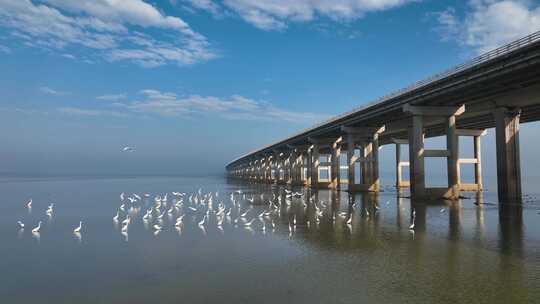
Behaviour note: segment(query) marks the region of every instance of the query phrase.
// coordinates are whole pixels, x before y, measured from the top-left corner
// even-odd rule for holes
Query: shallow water
[[[540,303],[540,209],[534,192],[527,196],[523,209],[500,213],[494,193],[486,192],[481,196],[466,194],[469,198],[453,203],[443,201],[426,204],[414,203],[389,188],[378,195],[354,195],[325,191],[313,192],[299,188],[305,195],[301,198],[293,198],[288,206],[284,187],[244,184],[219,178],[108,178],[0,179],[0,242],[0,303],[347,303]],[[169,192],[169,207],[173,200],[172,191],[194,193],[201,187],[204,193],[219,191],[219,196],[214,201],[214,209],[220,200],[229,208],[231,191],[242,190],[244,194],[234,194],[241,208],[234,208],[229,219],[225,218],[221,230],[217,228],[216,217],[212,212],[204,231],[197,225],[206,211],[201,208],[195,212],[185,209],[163,218],[163,231],[155,235],[152,227],[156,219],[145,225],[142,219],[145,210],[154,204],[153,196]],[[133,218],[126,236],[112,220],[120,204],[120,192],[152,195],[134,204]],[[281,196],[281,209],[247,227],[243,224],[268,209],[268,200],[277,201]],[[182,212],[186,213],[181,231],[174,229],[175,218]],[[30,232],[40,219],[43,223],[39,238]],[[50,218],[44,214],[50,202],[55,202],[55,210]],[[83,220],[83,231],[79,239],[72,231]],[[416,212],[414,232],[408,229],[412,219],[411,208]],[[17,219],[28,225],[22,232],[17,228]],[[234,224],[234,220],[251,207],[245,218]],[[31,211],[24,206],[30,197],[34,201]],[[315,203],[322,213],[317,222]]]

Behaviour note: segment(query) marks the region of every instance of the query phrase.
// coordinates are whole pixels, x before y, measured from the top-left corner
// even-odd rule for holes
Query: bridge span
[[[440,198],[457,199],[462,191],[482,191],[481,154],[481,138],[487,128],[495,128],[496,143],[498,193],[500,202],[521,202],[521,190],[519,124],[540,120],[540,32],[536,32],[413,85],[378,99],[374,102],[327,120],[299,133],[246,154],[230,162],[226,167],[227,173],[233,177],[257,182],[307,186],[317,189],[343,189],[351,192],[380,190],[378,149],[383,145],[392,144],[396,146],[396,187],[410,187],[412,197],[422,199]],[[447,165],[448,187],[426,188],[424,160],[431,157],[446,158]],[[474,143],[474,158],[459,158],[459,137],[471,137]],[[461,183],[460,164],[475,164],[475,181],[472,185]],[[446,149],[424,149],[424,138],[446,135]],[[342,153],[347,155],[347,176],[341,176],[340,157]],[[409,161],[402,161],[399,156],[403,145],[408,145]],[[410,166],[408,181],[403,177],[402,167]]]

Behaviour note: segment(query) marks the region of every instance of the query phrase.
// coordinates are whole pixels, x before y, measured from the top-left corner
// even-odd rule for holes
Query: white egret
[[[199,226],[203,226],[205,223],[206,218],[207,220],[207,215],[205,215],[202,220],[198,223]]]
[[[143,217],[143,220],[148,220],[150,218],[151,214],[151,209],[149,209]]]
[[[51,203],[48,207],[47,211],[46,209],[46,214],[50,216],[52,215],[53,211],[54,203]]]
[[[79,226],[74,229],[73,232],[76,233],[80,233],[82,228],[82,221],[80,221]]]
[[[33,202],[31,198],[26,205],[27,208],[31,208],[32,206],[32,202]]]
[[[409,225],[409,230],[414,230],[415,226],[415,221],[416,213],[414,209],[413,211],[412,222],[410,226]]]
[[[39,225],[32,229],[33,234],[34,233],[38,233],[39,232],[41,228],[41,223],[43,222],[39,221],[38,224]]]
[[[245,223],[244,226],[248,227],[252,225],[252,224],[255,220],[255,218],[254,218],[250,221]]]

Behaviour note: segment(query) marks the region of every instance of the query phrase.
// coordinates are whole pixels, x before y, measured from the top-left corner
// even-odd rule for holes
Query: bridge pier
[[[481,137],[486,134],[486,130],[464,129],[457,129],[457,135],[461,137],[462,136],[468,136],[473,138],[473,143],[474,155],[472,159],[464,158],[458,158],[459,165],[464,164],[474,164],[474,178],[475,182],[472,184],[468,184],[460,183],[460,191],[483,191],[483,186],[481,170]]]
[[[336,138],[324,138],[326,139],[308,138],[309,142],[312,143],[311,150],[311,180],[310,187],[317,189],[337,189],[340,187],[339,166],[339,160],[341,152],[340,144],[342,139],[343,138],[340,137]],[[324,179],[321,178],[321,170],[328,171],[328,177]],[[325,156],[325,161],[321,163],[321,154]]]
[[[288,184],[292,186],[303,186],[306,184],[302,177],[304,168],[304,159],[306,154],[309,147],[304,145],[305,146],[296,146],[288,145],[288,148],[291,149],[291,155],[290,170],[291,174],[289,183]]]
[[[499,201],[503,204],[521,203],[522,198],[521,187],[520,157],[519,146],[519,127],[521,111],[519,109],[497,108],[494,113],[496,133],[497,174],[498,192]]]
[[[409,167],[410,165],[411,164],[407,161],[402,161],[401,158],[401,146],[405,144],[407,145],[409,144],[408,140],[396,139],[392,139],[392,141],[395,145],[395,157],[396,163],[395,161],[396,173],[396,185],[395,185],[397,189],[403,188],[410,187],[410,182],[407,180],[403,180],[403,175],[402,168],[405,167]]]
[[[340,139],[332,143],[331,150],[331,162],[330,177],[331,181],[329,187],[329,188],[336,189],[340,189],[341,187],[340,172],[340,166],[341,148],[340,143]]]
[[[266,183],[270,183],[272,182],[271,171],[271,162],[272,156],[267,154],[266,154],[264,159],[263,168],[263,181]]]
[[[341,130],[346,134],[347,142],[348,178],[348,192],[362,192],[367,191],[376,192],[380,190],[378,151],[379,149],[379,134],[385,131],[385,126],[373,128],[373,127],[358,128],[354,127],[342,127]],[[358,183],[355,178],[355,168],[357,163],[360,163],[360,173],[361,177]],[[355,150],[359,147],[359,156],[355,156]]]
[[[271,181],[275,184],[279,184],[280,176],[280,155],[279,151],[275,150],[274,149],[273,156],[273,181]]]
[[[295,147],[288,145],[289,150],[286,165],[286,184],[290,186],[294,185],[296,183],[297,177],[297,172],[296,174],[297,168],[297,162],[298,157],[297,150]]]
[[[429,107],[413,106],[406,104],[403,109],[406,112],[412,114],[412,125],[409,129],[409,149],[411,196],[417,199],[435,199],[439,198],[454,199],[458,199],[460,194],[461,187],[460,182],[459,157],[459,147],[458,134],[456,124],[456,116],[461,115],[465,110],[465,106],[457,107]],[[446,117],[446,128],[447,146],[445,150],[428,150],[424,149],[424,118],[429,116],[442,117]],[[424,157],[438,157],[447,159],[448,187],[433,187],[427,188],[425,184],[425,172]]]
[[[319,173],[320,159],[319,148],[319,144],[315,143],[313,143],[311,150],[311,175],[310,186],[315,189],[318,189],[319,183]]]
[[[291,161],[291,154],[286,152],[284,152],[283,163],[283,184],[288,185],[290,184],[291,173],[290,169]]]
[[[267,155],[265,159],[264,170],[264,182],[270,184],[273,182],[272,175],[272,162],[273,156],[271,155]]]

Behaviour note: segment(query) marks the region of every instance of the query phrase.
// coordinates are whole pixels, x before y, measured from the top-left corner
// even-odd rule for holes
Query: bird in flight
[[[133,152],[136,150],[132,147],[126,146],[122,149],[122,152]]]

